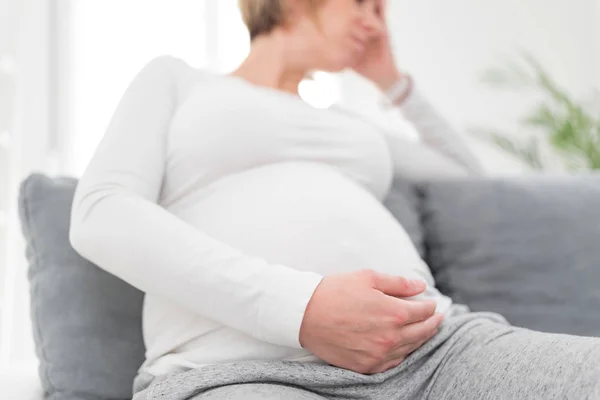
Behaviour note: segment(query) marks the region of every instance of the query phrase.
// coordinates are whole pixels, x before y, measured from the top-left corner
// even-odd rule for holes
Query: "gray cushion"
[[[71,246],[68,239],[71,205],[77,180],[66,178],[53,179],[39,174],[34,174],[26,179],[21,186],[19,205],[22,228],[27,244],[28,271],[31,288],[31,302],[32,320],[36,350],[40,363],[40,376],[47,399],[58,400],[95,399],[131,399],[133,378],[144,359],[144,348],[141,330],[142,293],[80,257]]]
[[[542,331],[600,336],[600,176],[582,177],[536,177],[506,180],[486,180],[431,182],[420,186],[424,200],[421,205],[428,260],[439,288],[457,302],[466,304],[474,311],[494,311],[504,315],[513,324]]]
[[[419,195],[414,184],[401,177],[396,177],[390,190],[384,202],[384,204],[395,218],[396,218],[406,231],[422,257],[424,257],[424,252],[423,235],[419,212]]]

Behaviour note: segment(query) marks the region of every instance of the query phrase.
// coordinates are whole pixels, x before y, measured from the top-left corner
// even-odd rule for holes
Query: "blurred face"
[[[311,63],[315,64],[312,68],[328,71],[337,71],[354,66],[364,53],[368,43],[381,35],[384,29],[384,25],[382,19],[381,0],[325,0],[324,4],[317,9],[316,16],[305,15],[303,23],[303,32],[309,42],[309,52],[311,56]]]

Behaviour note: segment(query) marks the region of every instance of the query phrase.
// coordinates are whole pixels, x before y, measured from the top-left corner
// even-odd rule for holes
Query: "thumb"
[[[410,297],[415,296],[421,293],[425,290],[426,286],[425,282],[421,280],[412,280],[401,276],[397,276],[376,272],[374,276],[375,276],[373,283],[373,288],[380,291],[385,294],[396,297]]]

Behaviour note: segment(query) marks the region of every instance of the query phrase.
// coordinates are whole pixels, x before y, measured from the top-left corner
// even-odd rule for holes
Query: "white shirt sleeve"
[[[397,107],[406,120],[412,123],[422,139],[430,148],[442,154],[450,161],[458,163],[460,167],[464,168],[468,175],[478,175],[482,173],[482,168],[479,161],[472,153],[466,145],[461,137],[450,124],[419,91],[417,87],[413,87],[412,91],[408,98]]]
[[[213,239],[157,204],[165,171],[166,150],[165,141],[171,118],[178,105],[178,93],[174,70],[180,60],[166,56],[154,59],[133,80],[120,102],[105,135],[78,185],[73,203],[70,239],[73,246],[83,257],[142,291],[169,299],[203,316],[273,344],[300,348],[299,331],[306,307],[322,276],[311,272],[299,271],[283,265],[274,265],[260,258],[252,257]]]

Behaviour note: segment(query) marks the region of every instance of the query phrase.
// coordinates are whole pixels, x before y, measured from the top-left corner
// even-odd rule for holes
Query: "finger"
[[[401,359],[396,359],[388,361],[381,365],[373,369],[370,373],[371,374],[375,374],[384,372],[388,370],[396,367],[400,365],[404,360],[403,358],[399,358]]]
[[[396,350],[403,346],[426,341],[430,339],[441,323],[443,316],[442,314],[436,314],[424,321],[407,325],[401,328],[398,332],[398,336],[400,341],[396,347],[390,353],[392,357]]]
[[[432,331],[430,335],[424,340],[414,343],[407,345],[403,352],[405,358],[406,357],[407,357],[420,348],[426,343],[434,337],[438,332],[437,328],[436,330]]]
[[[429,337],[425,340],[415,343],[405,345],[398,349],[398,353],[388,358],[380,365],[374,368],[372,373],[379,373],[384,372],[399,365],[411,354],[418,349],[429,340],[437,333],[437,330],[434,330]]]
[[[416,342],[427,339],[432,331],[439,328],[440,325],[444,319],[444,314],[440,313],[435,313],[430,317],[423,321],[416,322],[411,324],[405,325],[398,330],[398,334],[403,338],[405,343],[411,343]]]
[[[378,272],[374,274],[373,287],[378,290],[388,295],[396,297],[410,297],[415,296],[423,292],[426,288],[425,282],[418,280],[413,280],[400,276],[396,276]]]
[[[423,339],[416,342],[410,343],[403,345],[392,351],[389,355],[382,363],[387,363],[392,362],[399,359],[404,359],[421,347],[437,334],[439,330],[434,329]]]
[[[401,364],[408,356],[418,349],[427,342],[438,333],[438,329],[434,329],[428,336],[425,340],[422,340],[415,343],[411,343],[403,345],[390,354],[382,363],[373,369],[371,373],[379,373],[387,371],[389,369],[394,368]]]
[[[436,307],[436,302],[433,300],[406,300],[394,298],[390,305],[393,309],[389,312],[396,317],[395,323],[399,326],[402,326],[418,322],[424,321],[434,315]]]
[[[428,339],[433,331],[437,329],[443,320],[443,314],[437,313],[432,316],[424,321],[419,322],[411,324],[405,326],[400,329],[399,334],[403,338],[405,343],[412,343]]]
[[[407,355],[411,354],[413,352],[418,349],[433,338],[435,336],[436,336],[439,331],[439,329],[434,329],[427,338],[423,340],[416,343],[411,344],[408,350],[409,351]]]

